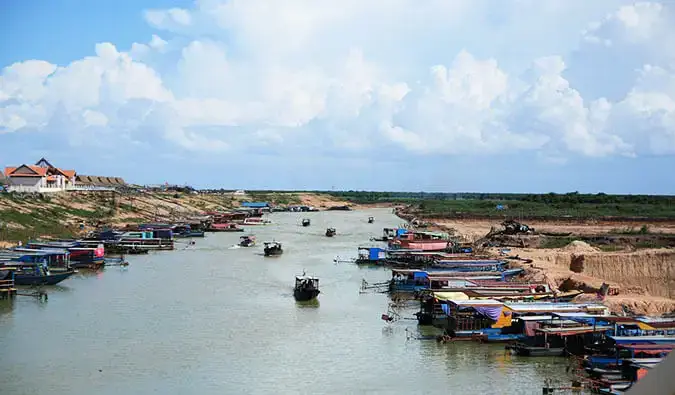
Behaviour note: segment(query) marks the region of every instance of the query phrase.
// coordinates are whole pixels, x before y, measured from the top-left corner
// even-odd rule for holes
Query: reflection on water
[[[41,304],[33,298],[21,297],[9,305],[0,302],[0,349],[2,353],[1,394],[128,394],[319,393],[331,394],[386,393],[468,394],[479,393],[527,394],[540,393],[545,377],[566,379],[564,359],[526,359],[505,355],[503,346],[465,342],[442,344],[435,342],[436,329],[416,326],[414,303],[398,309],[401,319],[387,324],[380,316],[388,310],[390,300],[386,294],[360,292],[362,278],[373,284],[390,278],[390,271],[333,262],[334,257],[356,257],[356,248],[381,233],[381,228],[397,226],[401,221],[385,209],[359,212],[273,213],[274,224],[250,229],[261,243],[253,248],[234,248],[241,233],[213,233],[186,249],[129,256],[129,271],[111,267],[96,273],[81,272],[55,287],[45,287],[50,302]],[[296,302],[293,297],[294,278],[304,271],[321,279],[321,295],[313,302]],[[284,254],[273,259],[262,257],[262,241],[275,239],[284,245]],[[331,239],[323,235],[327,227],[337,227],[338,234]],[[304,217],[311,217],[311,227],[297,226]],[[375,225],[366,223],[370,215],[377,218]]]
[[[313,300],[305,301],[296,301],[296,306],[299,308],[316,308],[320,307],[320,303],[318,299],[311,299]]]

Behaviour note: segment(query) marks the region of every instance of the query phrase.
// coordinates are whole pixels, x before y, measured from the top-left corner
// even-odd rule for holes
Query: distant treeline
[[[675,196],[637,195],[582,194],[575,192],[560,194],[553,193],[543,194],[468,193],[380,192],[356,191],[331,192],[326,193],[356,203],[402,203],[413,204],[420,215],[446,217],[476,216],[485,217],[557,218],[588,218],[609,217],[632,218],[675,218]]]
[[[562,194],[555,193],[539,194],[493,193],[439,193],[417,192],[381,192],[359,191],[329,191],[324,193],[357,203],[374,202],[389,202],[419,200],[478,200],[501,201],[523,201],[553,204],[565,203],[612,204],[634,203],[641,204],[656,204],[675,205],[675,196],[655,195],[612,195],[603,193],[593,194],[581,194],[577,192],[573,192]]]

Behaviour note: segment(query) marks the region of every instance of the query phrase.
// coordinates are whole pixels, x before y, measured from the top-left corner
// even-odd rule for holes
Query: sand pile
[[[566,246],[561,249],[561,251],[574,254],[582,254],[597,253],[601,251],[595,248],[583,241],[575,240],[570,243]]]

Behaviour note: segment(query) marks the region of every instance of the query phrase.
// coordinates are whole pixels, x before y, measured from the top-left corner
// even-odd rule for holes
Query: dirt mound
[[[620,315],[628,314],[629,315],[648,315],[655,316],[669,314],[675,312],[675,301],[671,299],[665,298],[634,294],[627,294],[607,297],[603,300],[595,294],[583,294],[576,297],[573,301],[579,303],[600,301],[609,308],[612,313]]]
[[[561,249],[562,251],[574,254],[582,254],[597,253],[601,251],[582,241],[576,240],[570,243],[566,246]]]

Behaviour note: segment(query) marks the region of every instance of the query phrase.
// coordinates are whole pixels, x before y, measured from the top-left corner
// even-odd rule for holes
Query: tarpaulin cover
[[[428,277],[428,273],[426,272],[414,272],[414,274],[413,278],[426,278]]]
[[[398,237],[400,236],[408,233],[407,229],[400,228],[396,230],[396,236]]]
[[[443,311],[444,311],[446,315],[450,315],[449,309],[449,305],[447,304],[441,304],[441,307]]]
[[[384,250],[380,248],[374,247],[369,249],[369,260],[374,261],[384,258]]]
[[[536,321],[526,321],[524,331],[526,336],[530,337],[535,336],[535,329],[537,329],[540,327],[540,323]]]
[[[472,306],[475,311],[495,321],[497,321],[499,318],[501,314],[503,307],[504,306]]]

